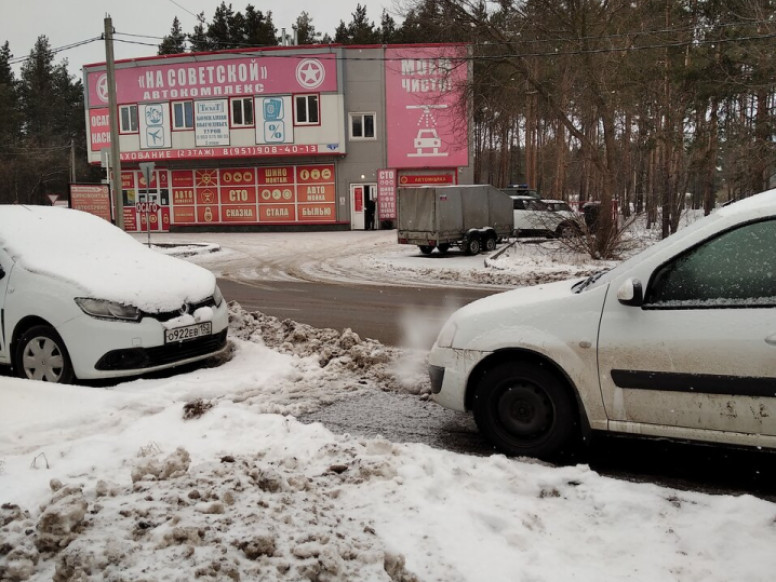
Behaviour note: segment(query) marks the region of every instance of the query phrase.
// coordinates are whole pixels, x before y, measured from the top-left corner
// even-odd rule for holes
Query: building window
[[[232,127],[250,127],[254,126],[254,102],[253,97],[246,97],[244,98],[235,98],[231,100],[232,122]]]
[[[350,138],[354,140],[372,140],[376,139],[375,130],[375,113],[350,113]]]
[[[319,96],[316,94],[300,95],[295,96],[295,125],[320,125],[319,106]]]
[[[193,101],[172,102],[173,114],[173,130],[182,130],[193,129],[194,125],[193,105]]]
[[[136,104],[134,105],[124,105],[119,107],[120,127],[120,133],[124,134],[133,133],[138,133],[138,108]]]

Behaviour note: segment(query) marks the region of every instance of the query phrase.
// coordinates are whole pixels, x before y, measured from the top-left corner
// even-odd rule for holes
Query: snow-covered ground
[[[320,424],[301,424],[295,418],[365,391],[390,391],[416,395],[421,406],[428,388],[420,354],[361,339],[348,330],[322,330],[253,313],[233,303],[230,314],[231,356],[222,364],[169,377],[128,381],[109,388],[54,386],[0,376],[0,580],[259,580],[526,581],[771,581],[776,570],[776,504],[750,496],[709,495],[602,477],[585,466],[555,467],[531,460],[461,455],[424,446],[329,432]],[[395,245],[395,232],[339,233],[153,235],[153,242],[175,245],[159,249],[180,255],[184,241],[190,243],[191,260],[237,280],[282,279],[432,283],[510,286],[587,272],[608,266],[563,252],[556,244],[519,242],[496,258],[422,256],[416,249]]]

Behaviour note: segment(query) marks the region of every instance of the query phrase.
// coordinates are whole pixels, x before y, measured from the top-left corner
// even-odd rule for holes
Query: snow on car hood
[[[0,245],[13,259],[17,268],[67,281],[77,288],[83,296],[114,301],[135,306],[146,312],[170,311],[180,307],[182,303],[200,301],[212,295],[215,287],[215,276],[205,269],[182,260],[160,254],[143,245],[121,230],[102,219],[84,212],[59,207],[0,205]]]

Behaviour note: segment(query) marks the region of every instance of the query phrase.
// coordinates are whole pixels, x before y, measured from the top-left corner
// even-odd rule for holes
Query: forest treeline
[[[487,2],[464,0],[409,0],[398,22],[385,11],[375,24],[362,4],[331,33],[317,31],[309,14],[303,12],[292,26],[279,32],[270,12],[263,13],[249,4],[242,12],[223,2],[209,20],[201,13],[193,30],[184,32],[177,17],[158,47],[159,55],[284,44],[371,44],[469,42],[473,75],[465,105],[472,114],[475,181],[500,186],[519,181],[538,188],[544,196],[575,201],[601,200],[604,205],[618,204],[623,213],[644,212],[665,236],[676,229],[685,206],[709,210],[720,201],[744,197],[768,188],[775,169],[774,131],[776,0],[536,0]],[[11,66],[13,55],[7,42],[0,49],[0,202],[45,203],[47,193],[66,193],[68,181],[97,181],[101,171],[86,164],[83,88],[79,76],[67,71],[67,60],[57,64],[47,38],[41,36],[22,65],[18,79]]]

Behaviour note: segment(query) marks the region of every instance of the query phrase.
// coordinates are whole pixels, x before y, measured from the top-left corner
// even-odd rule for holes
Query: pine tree
[[[191,47],[191,52],[206,52],[212,49],[205,30],[206,22],[204,11],[197,15],[198,23],[195,27],[193,33],[189,34],[188,37]]]
[[[21,68],[20,99],[24,134],[31,143],[38,146],[49,144],[51,140],[54,123],[56,105],[59,98],[54,89],[54,58],[47,36],[39,36],[27,59]]]
[[[235,14],[230,3],[228,7],[224,1],[216,9],[213,19],[207,30],[207,35],[210,46],[215,50],[220,50],[232,48],[239,46],[239,39],[235,43],[233,26]]]
[[[9,61],[13,57],[7,40],[0,49],[0,145],[7,146],[15,144],[18,140],[20,131],[19,124],[19,100],[17,82]]]
[[[181,28],[179,19],[175,16],[171,28],[170,34],[164,37],[161,44],[159,45],[158,54],[161,55],[178,54],[186,52],[186,37]]]
[[[383,10],[382,14],[380,27],[378,32],[381,44],[390,44],[398,41],[398,29],[395,20],[390,16],[386,10]]]
[[[375,29],[374,23],[369,21],[367,17],[367,8],[358,3],[356,9],[352,14],[352,20],[347,26],[341,21],[335,33],[335,42],[345,44],[354,45],[363,45],[376,44],[380,42],[380,32]]]
[[[266,16],[260,11],[258,11],[250,4],[246,7],[244,21],[244,42],[249,46],[274,46],[278,45],[277,32],[272,20],[272,12],[267,12]]]
[[[311,18],[308,13],[303,11],[297,18],[295,25],[297,36],[297,42],[299,45],[320,43],[321,34],[316,31]]]

